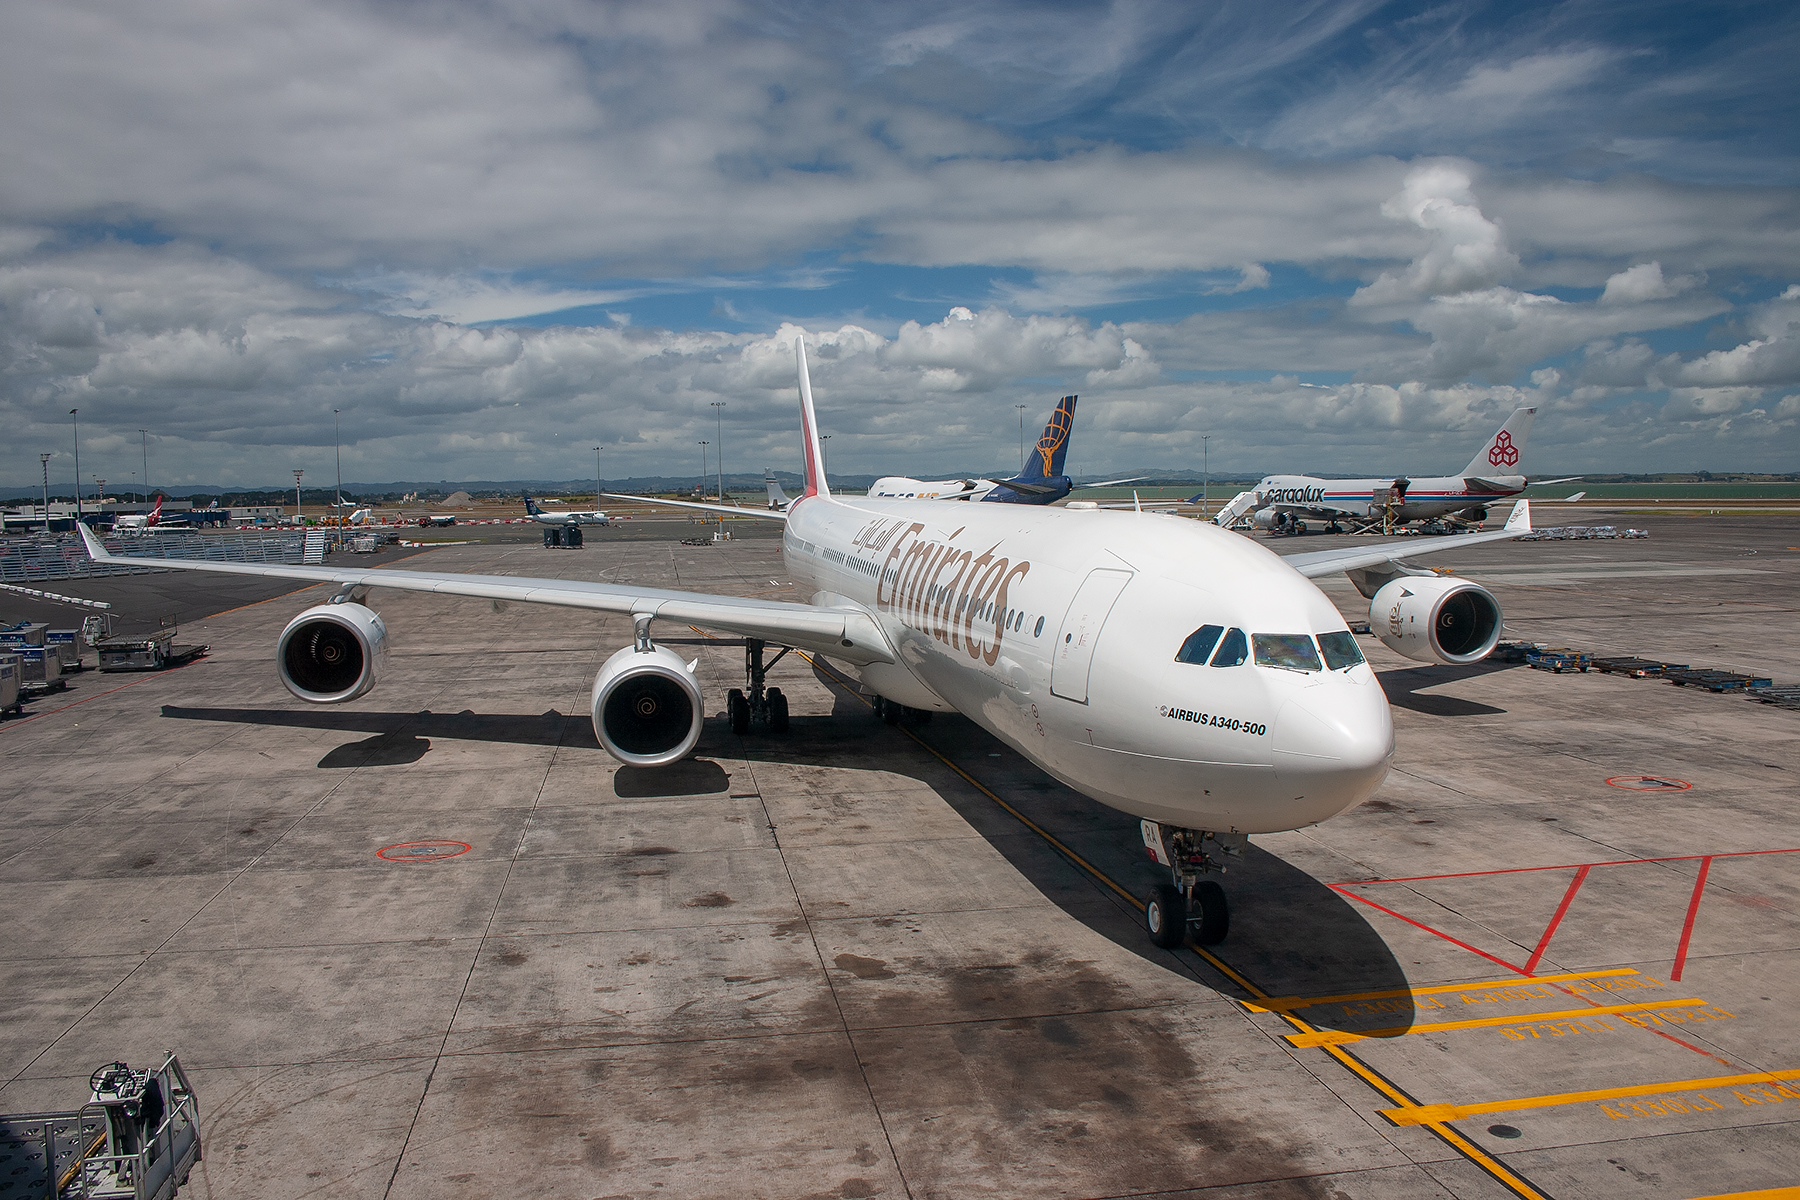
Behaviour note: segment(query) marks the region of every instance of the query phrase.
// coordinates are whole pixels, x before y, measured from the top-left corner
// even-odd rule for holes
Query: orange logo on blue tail
[[[1034,449],[1039,461],[1039,473],[1045,477],[1053,477],[1061,474],[1063,457],[1067,447],[1072,424],[1073,411],[1077,396],[1070,395],[1060,400]]]

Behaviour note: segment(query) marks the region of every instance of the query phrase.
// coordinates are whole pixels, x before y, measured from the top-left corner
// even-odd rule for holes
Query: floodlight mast
[[[80,473],[79,462],[79,433],[78,408],[73,408],[69,411],[72,418],[74,443],[75,496],[77,511],[77,522],[80,523],[83,519],[81,490],[79,482]]]
[[[43,472],[44,532],[47,537],[50,533],[50,517],[48,507],[48,487],[47,468],[49,460],[54,456],[50,452],[40,453],[40,458]]]
[[[293,469],[292,473],[295,479],[296,495],[296,525],[302,524],[301,494],[301,478],[304,473],[304,469]]]

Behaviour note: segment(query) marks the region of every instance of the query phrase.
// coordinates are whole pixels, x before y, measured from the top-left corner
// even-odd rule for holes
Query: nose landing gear
[[[1145,909],[1146,927],[1153,943],[1162,948],[1178,948],[1191,934],[1200,945],[1215,945],[1225,940],[1229,927],[1229,904],[1220,884],[1200,877],[1206,872],[1225,872],[1225,857],[1242,857],[1247,835],[1233,832],[1223,834],[1165,826],[1145,820],[1141,824],[1145,847],[1155,861],[1171,870],[1172,882],[1156,887]]]

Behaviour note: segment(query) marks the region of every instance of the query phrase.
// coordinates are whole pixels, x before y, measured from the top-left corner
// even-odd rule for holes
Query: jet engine
[[[357,699],[374,687],[380,663],[387,653],[385,625],[378,613],[362,604],[348,602],[318,605],[297,615],[282,632],[277,647],[278,672],[282,683],[296,698],[315,703],[337,703]]]
[[[1388,647],[1414,661],[1459,665],[1482,660],[1497,644],[1503,623],[1500,605],[1489,591],[1469,581],[1435,576],[1402,576],[1382,585],[1370,601],[1370,628]]]
[[[594,681],[591,705],[593,727],[602,746],[620,762],[630,766],[657,767],[677,762],[693,750],[701,731],[703,714],[701,693],[690,667],[679,655],[665,647],[651,645],[644,649],[632,644],[618,651],[603,664]]]

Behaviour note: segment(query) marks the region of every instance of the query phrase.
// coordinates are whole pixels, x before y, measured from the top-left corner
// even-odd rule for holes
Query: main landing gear
[[[873,701],[874,714],[890,725],[921,725],[929,722],[933,714],[930,710],[915,709],[877,695]]]
[[[767,664],[762,660],[766,642],[748,637],[744,643],[746,650],[746,684],[748,691],[734,688],[727,693],[727,709],[732,731],[740,735],[748,733],[753,721],[764,723],[770,734],[785,734],[789,727],[789,712],[787,699],[779,687],[765,687],[766,672],[788,653],[791,647],[784,647]]]
[[[1159,825],[1147,820],[1141,822],[1145,847],[1155,861],[1171,869],[1171,882],[1156,887],[1145,908],[1146,927],[1153,943],[1162,948],[1180,948],[1191,934],[1200,945],[1215,945],[1225,940],[1229,927],[1229,906],[1224,891],[1217,882],[1200,878],[1205,872],[1225,872],[1227,857],[1241,857],[1247,841],[1246,835],[1234,832],[1224,834]]]

